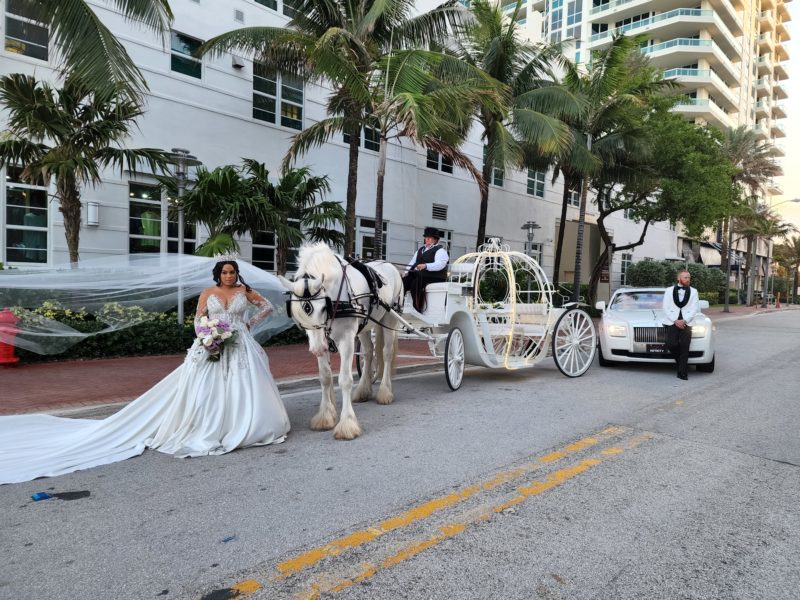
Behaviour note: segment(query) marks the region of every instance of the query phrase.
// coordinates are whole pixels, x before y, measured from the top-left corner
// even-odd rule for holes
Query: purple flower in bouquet
[[[196,326],[197,339],[208,354],[209,360],[218,361],[225,347],[230,345],[235,342],[236,332],[227,321],[219,319],[212,319],[202,316]]]

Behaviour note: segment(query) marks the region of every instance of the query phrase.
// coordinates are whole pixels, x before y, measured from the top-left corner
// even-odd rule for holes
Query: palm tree
[[[329,84],[333,91],[329,101],[328,114],[335,118],[313,125],[303,132],[303,140],[294,144],[287,155],[285,166],[311,147],[324,143],[334,132],[342,132],[349,136],[348,171],[346,199],[345,254],[353,254],[355,246],[355,222],[359,145],[363,126],[372,122],[369,112],[370,96],[358,95],[357,90],[366,90],[376,62],[393,48],[406,46],[421,47],[444,39],[453,29],[461,26],[469,16],[457,0],[449,0],[429,12],[415,17],[411,16],[415,4],[413,0],[296,0],[293,18],[285,27],[253,27],[234,30],[211,39],[200,48],[199,53],[219,54],[233,50],[249,55],[269,68],[299,74],[307,79]]]
[[[293,247],[297,247],[305,240],[325,242],[340,247],[344,244],[344,234],[338,229],[343,227],[346,213],[339,202],[319,200],[331,190],[327,176],[312,176],[308,167],[288,169],[271,189],[270,200],[273,209],[270,226],[276,235],[276,272],[280,275],[286,275],[288,258]],[[262,164],[251,161],[244,161],[252,164],[249,171],[262,174],[260,178],[266,178],[266,170]]]
[[[476,0],[470,4],[476,22],[466,27],[463,38],[454,40],[448,48],[454,55],[468,64],[480,69],[509,89],[509,97],[505,105],[491,109],[484,105],[476,106],[476,117],[482,127],[485,146],[482,174],[484,181],[493,182],[493,174],[509,165],[524,167],[529,155],[551,156],[566,150],[572,139],[570,128],[560,119],[574,117],[580,112],[580,104],[565,88],[556,85],[551,65],[561,60],[561,48],[556,45],[531,44],[521,39],[516,21],[522,2],[518,0],[515,10],[509,17],[504,14],[499,3],[491,3],[487,0]],[[477,234],[477,246],[482,245],[485,235],[489,198],[489,187],[482,189]]]
[[[8,113],[7,130],[9,136],[0,143],[0,167],[10,164],[25,165],[21,176],[28,182],[54,182],[64,226],[70,260],[73,264],[78,262],[81,215],[81,185],[100,185],[103,169],[112,167],[135,172],[141,163],[147,165],[152,172],[169,169],[169,158],[163,151],[151,148],[127,149],[118,146],[129,136],[137,118],[142,115],[141,106],[124,93],[94,91],[80,79],[68,79],[61,89],[55,89],[45,82],[36,81],[33,77],[21,74],[12,74],[0,78],[0,103],[4,104]]]
[[[631,147],[640,142],[642,109],[650,96],[672,86],[660,78],[653,69],[644,68],[639,52],[642,36],[617,35],[608,48],[596,54],[587,73],[583,74],[575,64],[567,63],[564,79],[565,86],[583,100],[584,111],[572,126],[580,132],[580,141],[596,159],[594,169],[585,169],[582,175],[574,277],[573,301],[577,301],[580,293],[584,231],[586,207],[591,175],[604,166],[613,166]],[[587,159],[582,165],[589,168],[590,163]]]
[[[457,166],[466,169],[484,191],[487,184],[471,160],[457,148],[471,129],[473,108],[477,103],[492,108],[503,105],[496,83],[479,70],[443,54],[419,50],[394,52],[380,61],[371,91],[373,102],[370,110],[380,142],[377,175],[374,251],[376,259],[382,256],[384,189],[388,143],[393,139],[409,138],[426,148],[438,152]]]
[[[790,302],[794,302],[798,283],[798,270],[800,270],[800,236],[794,236],[790,238],[787,237],[785,243],[777,245],[774,252],[776,260],[779,260],[792,274],[791,282],[792,282]]]
[[[774,177],[781,175],[782,171],[776,160],[776,150],[770,145],[759,142],[753,130],[744,125],[733,129],[726,130],[722,149],[723,153],[736,169],[736,173],[732,176],[731,183],[737,196],[758,194],[761,189]],[[730,255],[729,247],[732,231],[730,227],[732,215],[723,221],[722,243],[721,250],[722,261],[721,268],[727,271]]]
[[[47,35],[57,50],[57,63],[67,78],[81,80],[89,88],[108,94],[124,90],[133,98],[139,99],[148,88],[145,78],[136,66],[122,44],[101,21],[95,12],[85,0],[7,0],[7,11],[28,18],[47,27]],[[162,36],[169,31],[173,16],[167,0],[114,0],[110,3],[128,20],[145,27]]]

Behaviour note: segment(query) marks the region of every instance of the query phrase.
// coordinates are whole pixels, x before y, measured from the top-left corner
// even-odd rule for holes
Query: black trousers
[[[425,270],[412,270],[403,277],[404,293],[410,291],[412,296],[413,305],[416,311],[421,313],[425,310],[427,305],[425,288],[429,283],[445,281],[447,279],[439,272],[428,272]]]
[[[688,370],[689,351],[691,340],[691,327],[687,325],[684,329],[680,329],[674,325],[666,326],[666,343],[667,349],[671,352],[677,363],[677,371],[678,375],[688,375]]]

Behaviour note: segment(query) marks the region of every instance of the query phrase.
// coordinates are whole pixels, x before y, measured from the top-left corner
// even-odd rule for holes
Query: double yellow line
[[[541,469],[550,464],[631,432],[629,428],[612,426],[595,434],[572,443],[559,450],[546,454],[520,466],[500,472],[480,483],[418,505],[400,514],[297,555],[276,565],[277,574],[270,578],[275,583],[302,572],[325,560],[356,548],[387,534],[423,520],[439,512],[463,502],[483,492],[494,490],[502,485]],[[314,600],[324,593],[335,593],[362,582],[385,570],[393,567],[448,539],[455,537],[476,524],[488,521],[495,515],[562,484],[613,457],[635,447],[651,438],[651,433],[629,437],[624,443],[611,446],[570,466],[551,472],[544,478],[516,488],[514,495],[500,503],[464,513],[464,518],[454,520],[439,527],[436,533],[424,539],[409,542],[393,554],[374,564],[370,563],[362,564],[358,573],[351,577],[336,578],[326,574],[313,578],[296,597],[306,600]],[[241,593],[238,597],[250,595],[241,588],[246,584],[253,590],[253,580],[237,584]]]

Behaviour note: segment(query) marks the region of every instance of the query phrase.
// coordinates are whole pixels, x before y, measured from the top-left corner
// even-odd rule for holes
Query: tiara
[[[218,262],[227,261],[238,261],[242,259],[238,252],[233,251],[229,252],[216,254],[212,257]]]

